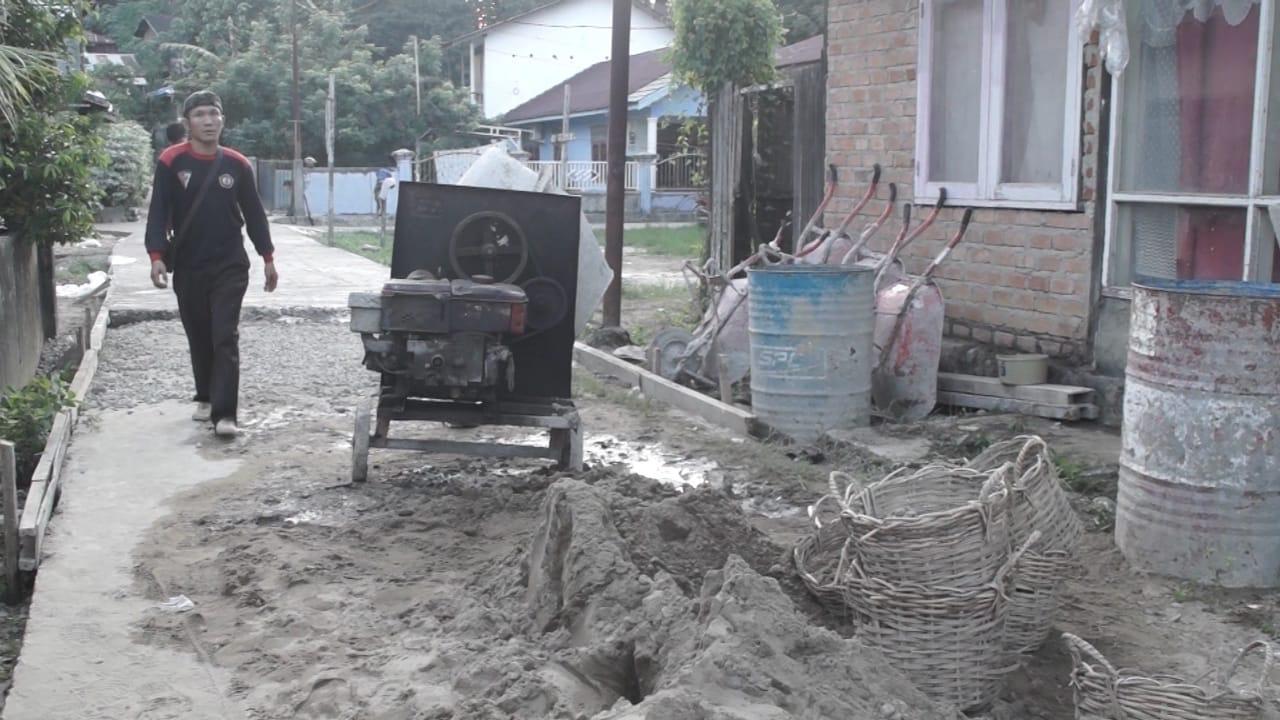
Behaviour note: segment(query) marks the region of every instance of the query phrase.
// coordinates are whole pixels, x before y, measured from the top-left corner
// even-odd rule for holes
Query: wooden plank
[[[88,394],[98,366],[99,358],[99,352],[95,349],[89,349],[82,358],[79,367],[70,387],[78,403],[82,403]],[[73,420],[78,417],[78,413],[73,413]]]
[[[1077,404],[1069,405],[1045,404],[1011,398],[1005,398],[939,390],[938,395],[938,403],[960,407],[1006,412],[1012,412],[1058,420],[1074,421],[1084,419],[1097,419],[1099,409],[1093,404]]]
[[[639,389],[648,397],[676,407],[743,436],[757,435],[761,427],[754,414],[679,385],[637,366],[579,342],[575,344],[575,360],[588,369],[601,374],[613,376]]]
[[[38,567],[42,554],[42,547],[47,531],[48,524],[51,520],[55,505],[59,498],[64,474],[65,460],[71,441],[73,430],[73,423],[70,417],[69,411],[63,411],[58,417],[65,418],[68,429],[65,440],[57,450],[55,459],[51,469],[51,475],[41,501],[38,512],[36,533],[34,537],[34,551],[31,557],[32,571]]]
[[[104,304],[99,310],[97,318],[90,334],[89,343],[89,347],[93,349],[100,349],[104,342],[109,320],[110,310]]]
[[[28,492],[19,526],[24,529],[22,533],[25,537],[34,534],[39,504],[43,498],[44,490],[52,476],[52,469],[61,452],[58,448],[63,448],[70,433],[70,418],[64,413],[60,413],[55,419],[41,457],[33,473],[31,485]]]
[[[827,87],[825,74],[821,63],[788,68],[785,72],[794,79],[793,148],[793,220],[791,236],[794,242],[820,203],[825,193],[825,132]],[[853,182],[853,177],[842,178],[841,182]]]
[[[4,539],[5,601],[11,603],[16,601],[20,593],[18,580],[20,547],[18,532],[18,508],[16,482],[17,478],[15,449],[12,443],[0,439],[0,500],[3,504]]]
[[[1063,405],[1089,404],[1093,401],[1094,391],[1089,387],[1049,384],[1013,386],[1002,383],[998,378],[949,373],[938,373],[939,389],[944,391],[1009,398],[1036,403]]]
[[[559,459],[559,452],[548,447],[437,440],[401,439],[379,438],[371,439],[371,447],[395,450],[406,450],[440,454],[449,454],[504,458],[536,458]]]
[[[723,271],[734,265],[735,216],[735,202],[739,188],[742,150],[742,118],[745,102],[734,86],[726,86],[713,97],[710,107],[711,141],[713,146],[711,156],[710,219],[710,257],[716,259]]]
[[[43,539],[61,483],[63,463],[70,443],[72,427],[72,415],[67,409],[57,415],[40,461],[33,476],[42,480],[32,482],[19,523],[20,549],[20,566],[22,570],[35,570],[38,566]]]

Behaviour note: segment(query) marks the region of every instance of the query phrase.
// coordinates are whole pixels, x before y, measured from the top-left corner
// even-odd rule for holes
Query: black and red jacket
[[[194,268],[220,268],[230,264],[248,264],[241,229],[247,226],[249,237],[258,253],[268,262],[273,261],[273,246],[266,214],[257,192],[251,167],[247,159],[237,151],[223,147],[223,155],[211,184],[173,259],[175,270]],[[156,168],[144,244],[153,261],[163,258],[170,242],[169,234],[181,228],[208,173],[212,170],[216,156],[197,153],[188,141],[168,148],[160,155]]]

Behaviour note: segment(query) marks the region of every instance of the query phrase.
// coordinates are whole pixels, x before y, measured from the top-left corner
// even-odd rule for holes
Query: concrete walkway
[[[169,500],[202,484],[224,478],[236,471],[239,461],[213,458],[196,446],[209,432],[191,421],[188,403],[160,402],[125,411],[87,411],[79,424],[64,472],[64,492],[47,537],[25,639],[3,715],[6,720],[121,720],[139,718],[245,718],[227,689],[227,679],[213,664],[203,661],[196,632],[188,632],[190,647],[169,647],[137,637],[152,616],[166,612],[156,606],[168,594],[160,579],[140,577],[132,559],[144,530],[168,513]],[[262,292],[260,261],[256,262],[246,307],[345,307],[348,291],[377,289],[387,276],[387,269],[361,257],[322,246],[280,226],[273,226],[282,284],[276,294]],[[140,233],[118,244],[111,299],[112,310],[171,311],[177,308],[171,291],[153,289]],[[110,332],[102,352],[112,354]],[[186,622],[198,622],[198,613],[186,617]]]
[[[243,305],[247,308],[346,308],[349,293],[373,291],[389,278],[389,269],[363,257],[335,248],[326,247],[285,225],[271,224],[272,238],[276,247],[275,260],[280,279],[278,290],[269,294],[263,291],[262,261],[247,243],[252,264],[249,289]],[[122,311],[176,311],[176,302],[172,289],[157,289],[150,282],[150,261],[146,253],[140,231],[119,242],[114,251],[112,309]]]

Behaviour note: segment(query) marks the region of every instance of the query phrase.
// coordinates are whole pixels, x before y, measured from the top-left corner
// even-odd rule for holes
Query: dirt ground
[[[137,583],[158,601],[182,593],[196,604],[187,616],[157,613],[135,627],[137,640],[193,652],[231,673],[225,692],[251,718],[652,718],[955,718],[954,711],[932,705],[854,636],[854,629],[810,599],[790,568],[789,548],[810,529],[804,509],[824,492],[828,472],[838,468],[870,481],[894,469],[893,462],[843,445],[809,452],[738,438],[646,400],[608,380],[577,370],[574,382],[587,433],[588,471],[574,476],[557,474],[538,461],[487,461],[375,451],[369,484],[348,482],[351,410],[374,379],[359,367],[359,344],[338,318],[262,317],[244,323],[244,436],[230,444],[208,441],[201,452],[242,460],[236,473],[180,498],[165,520],[147,529],[136,561]],[[1117,665],[1196,678],[1225,667],[1246,642],[1275,633],[1276,601],[1272,595],[1216,592],[1133,573],[1112,546],[1105,504],[1081,495],[1079,505],[1094,527],[1070,579],[1057,627],[1091,640]],[[1046,437],[1073,487],[1104,495],[1114,490],[1118,437],[1105,431],[1001,415],[939,416],[910,427],[881,427],[883,434],[927,439],[929,447],[916,462],[972,456],[988,443],[1029,431]],[[112,329],[93,406],[145,410],[146,402],[186,396],[181,328],[169,320]],[[989,717],[1007,720],[1072,719],[1069,656],[1056,638],[1018,672]],[[430,427],[419,431],[461,438],[514,438],[491,428],[464,431]]]

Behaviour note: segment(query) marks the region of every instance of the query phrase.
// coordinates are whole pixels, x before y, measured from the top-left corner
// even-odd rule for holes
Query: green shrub
[[[101,138],[93,129],[91,120],[60,111],[52,114],[32,113],[24,116],[11,128],[0,127],[0,211],[10,230],[23,239],[51,245],[77,242],[92,232],[94,217],[101,195],[92,178],[92,169],[105,162]]]
[[[48,377],[42,376],[36,378],[19,390],[8,388],[0,402],[0,439],[7,440],[15,445],[18,485],[23,486],[28,484],[42,453],[55,418],[62,409],[75,406],[77,402],[68,384],[59,376]]]
[[[679,80],[700,90],[709,97],[727,85],[748,86],[772,81],[775,75],[774,54],[783,37],[783,27],[780,13],[772,0],[674,0],[672,6],[675,34],[672,56],[675,74]]]
[[[152,145],[150,135],[137,123],[130,120],[104,124],[101,132],[109,162],[105,167],[93,168],[93,179],[103,193],[102,204],[107,207],[135,207],[141,205],[146,195],[150,179],[152,158]]]

